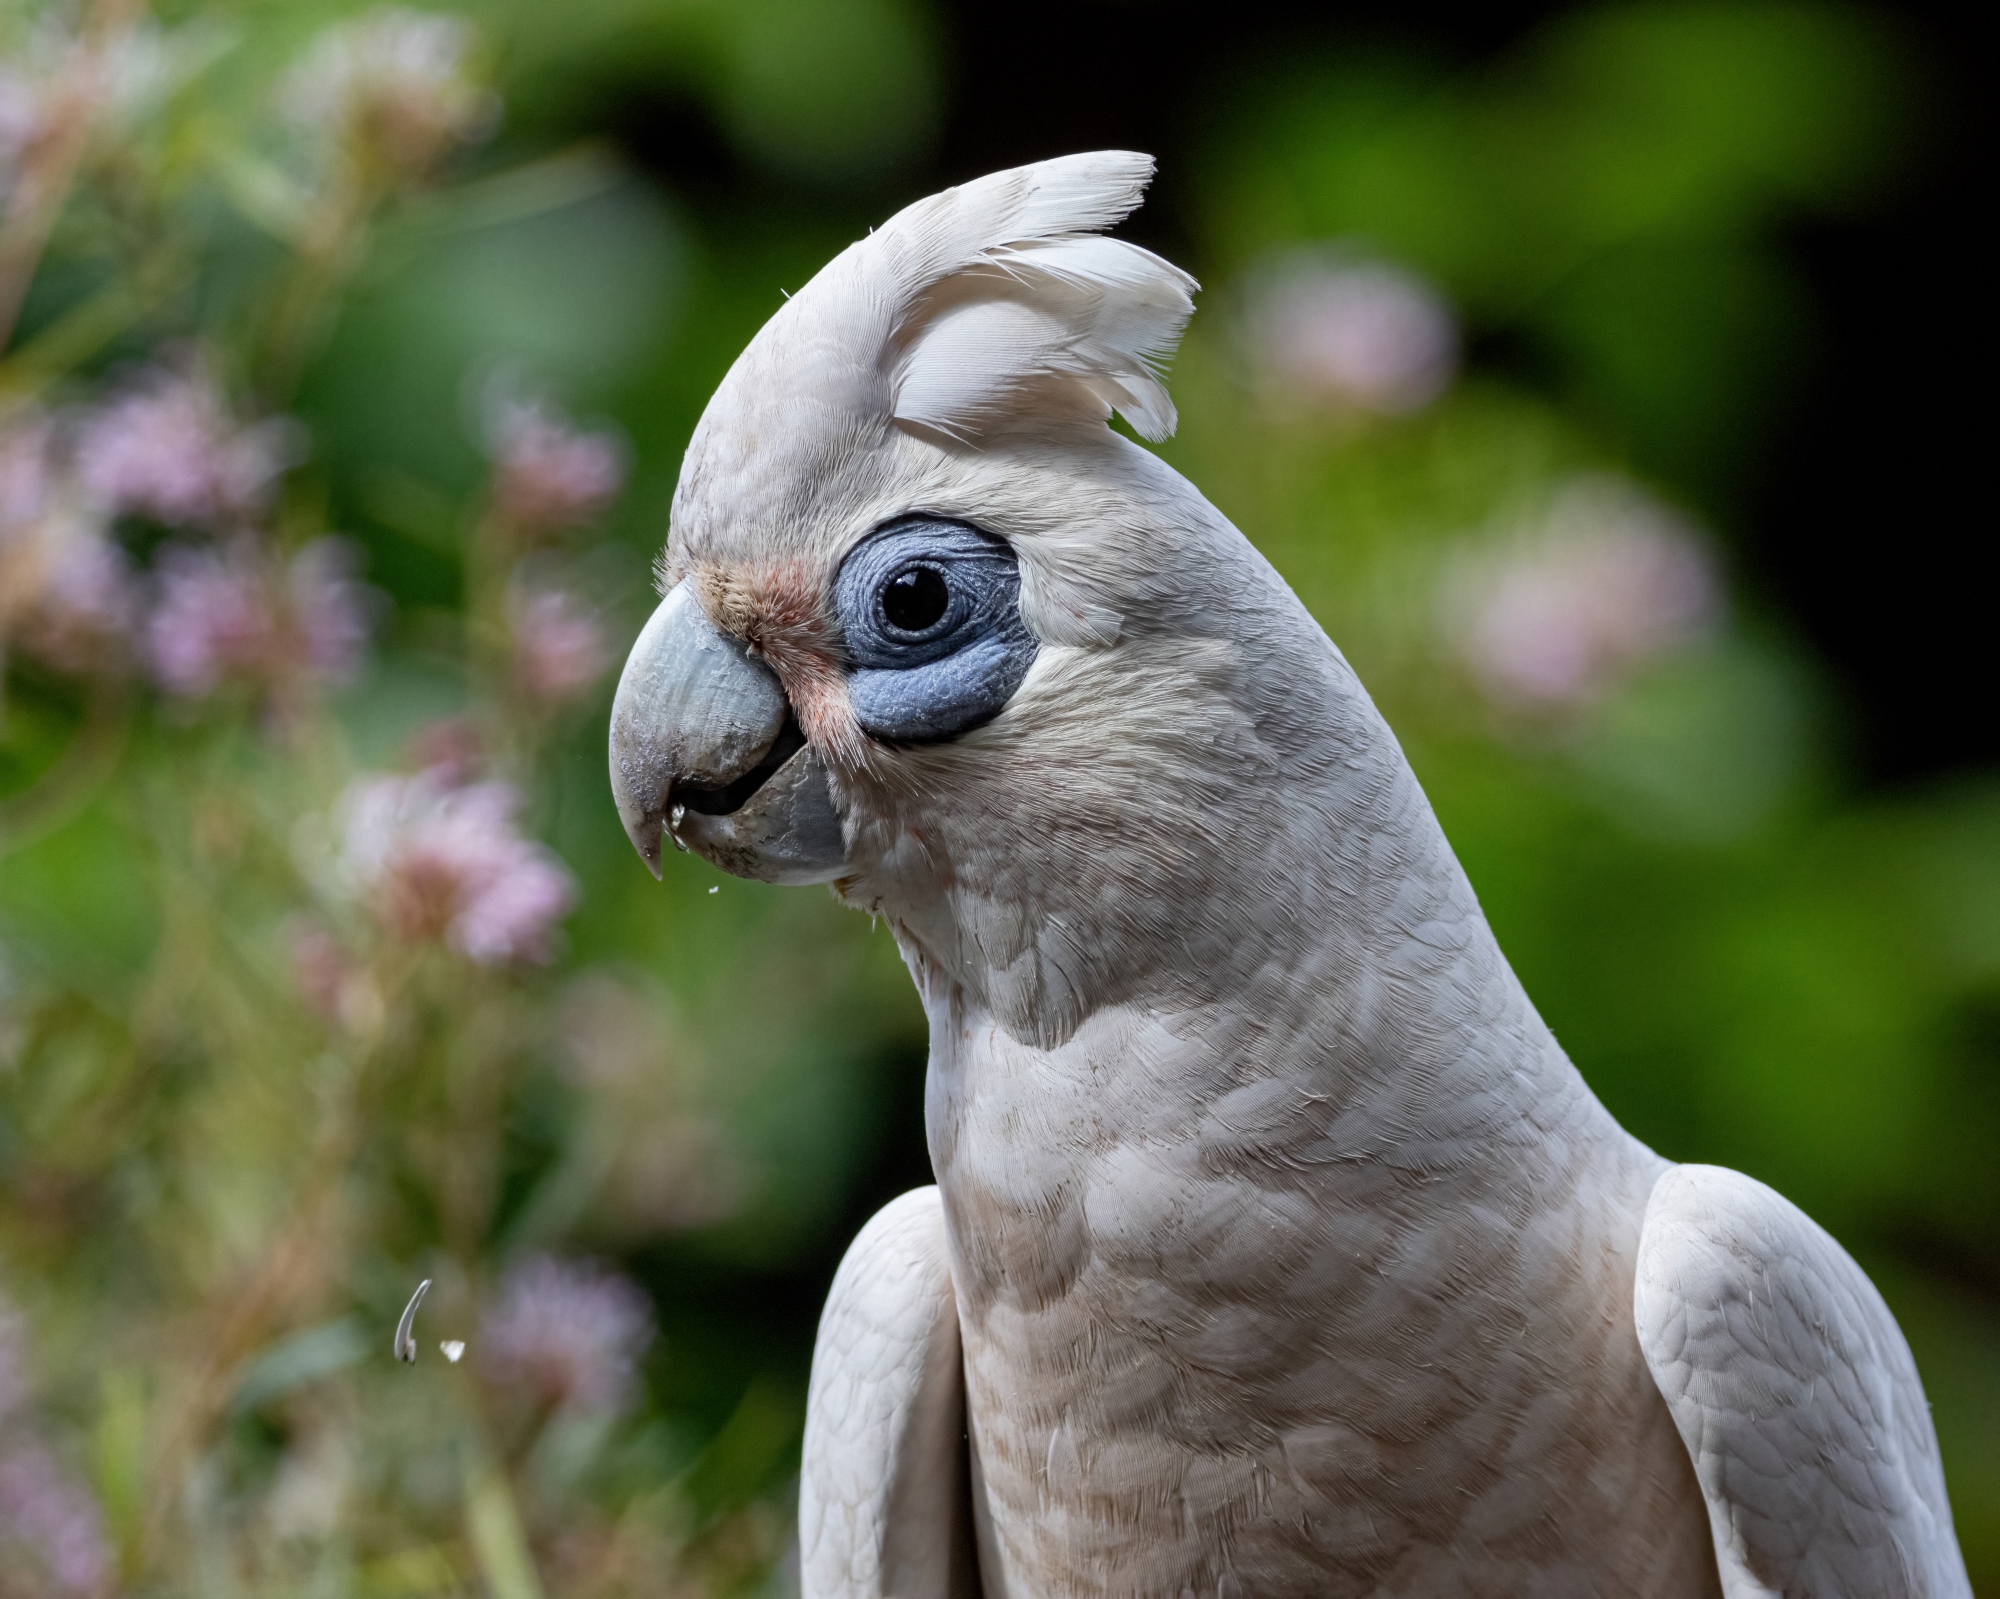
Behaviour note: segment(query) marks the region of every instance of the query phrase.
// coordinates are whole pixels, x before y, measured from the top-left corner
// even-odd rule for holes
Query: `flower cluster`
[[[34,414],[0,427],[0,637],[59,670],[83,673],[114,651],[132,618],[135,601],[127,560],[77,494],[65,471],[58,429],[49,418]]]
[[[487,448],[493,463],[493,500],[495,515],[514,532],[529,537],[545,536],[587,523],[603,513],[623,487],[627,461],[623,444],[615,435],[578,429],[539,403],[509,398],[494,403],[489,412]]]
[[[496,781],[459,785],[439,771],[409,777],[375,776],[353,783],[338,805],[341,873],[393,937],[408,942],[440,942],[475,962],[488,965],[549,959],[553,927],[576,903],[576,883],[552,851],[522,835],[514,821],[521,797],[511,785]]]
[[[86,1598],[106,1592],[112,1572],[112,1558],[98,1503],[66,1463],[44,1442],[29,1410],[28,1350],[25,1323],[16,1308],[0,1297],[0,1567],[9,1574],[0,1584],[10,1594],[23,1578],[35,1584],[20,1590]]]
[[[545,1071],[578,879],[538,834],[575,707],[615,669],[610,586],[624,563],[586,538],[626,483],[624,440],[527,395],[475,421],[481,480],[428,479],[464,441],[450,410],[414,420],[418,480],[385,480],[340,444],[369,402],[322,378],[353,354],[352,297],[410,306],[380,239],[496,120],[486,52],[466,18],[357,3],[337,17],[194,3],[155,25],[143,5],[37,0],[0,14],[0,347],[21,323],[0,406],[0,889],[49,937],[0,945],[0,1121],[36,1129],[8,1174],[10,1240],[35,1261],[35,1314],[75,1344],[58,1364],[30,1360],[25,1320],[0,1293],[0,1599],[110,1599],[135,1582],[175,1593],[339,1584],[363,1567],[422,1584],[488,1581],[603,1595],[641,1568],[688,1592],[748,1590],[779,1538],[763,1500],[704,1519],[730,1547],[720,1564],[626,1513],[679,1496],[674,1462],[616,1456],[614,1419],[640,1403],[654,1311],[631,1280],[566,1257],[585,1218],[600,1245],[716,1222],[756,1190],[708,1073],[656,1056],[622,1090],[593,1092]],[[357,1324],[326,1318],[347,1284],[399,1268],[417,1235],[444,1238],[478,1299],[433,1304],[428,1372],[351,1361]],[[391,543],[412,535],[442,564],[456,528],[463,583],[441,596],[423,557],[407,571],[425,601],[403,655],[338,699],[387,612],[332,506]],[[221,1097],[149,1096],[148,995],[172,991],[175,1016],[228,1019],[189,1042]],[[121,895],[73,904],[72,865],[98,850],[160,864]],[[517,1106],[551,1110],[557,1159],[516,1182]],[[368,754],[434,695],[450,707],[385,764]],[[518,1208],[559,1259],[493,1254]],[[155,1191],[189,1195],[185,1227],[144,1225]],[[509,341],[475,305],[444,343]],[[130,1370],[132,1334],[156,1323],[194,1335],[147,1342],[145,1372]],[[137,1147],[161,1152],[139,1186],[121,1180]],[[548,189],[535,166],[500,175],[497,188]],[[468,1438],[505,1470],[462,1472]],[[369,1470],[368,1440],[391,1440],[392,1471]],[[189,1250],[227,1271],[175,1270]],[[494,1564],[488,1524],[512,1531]]]
[[[516,589],[508,598],[515,684],[523,696],[532,703],[553,706],[576,700],[602,677],[612,663],[604,628],[594,611],[571,592],[558,588]]]
[[[84,421],[76,445],[76,470],[83,489],[107,514],[137,514],[176,527],[230,528],[240,525],[264,509],[279,475],[298,458],[298,428],[282,418],[245,426],[234,418],[215,383],[205,372],[161,366],[147,369],[131,379],[121,393]]]
[[[100,134],[149,110],[192,62],[187,38],[170,35],[149,20],[104,29],[87,42],[60,20],[69,7],[50,7],[28,30],[25,47],[11,58],[0,57],[0,199],[13,195],[32,182],[38,157],[81,118]]]
[[[523,1389],[551,1409],[615,1414],[627,1406],[635,1390],[638,1359],[655,1337],[652,1304],[631,1280],[599,1266],[540,1255],[523,1260],[507,1273],[481,1319],[480,1365],[484,1377],[500,1387]]]
[[[1307,399],[1393,416],[1417,411],[1435,400],[1450,386],[1458,367],[1458,327],[1449,305],[1435,290],[1406,270],[1386,263],[1353,260],[1334,250],[1320,250],[1297,255],[1268,270],[1250,297],[1248,321],[1257,365],[1282,387]]]
[[[358,580],[359,553],[350,543],[332,538],[313,541],[284,564],[246,537],[224,546],[171,545],[157,560],[158,599],[146,627],[147,659],[156,680],[168,693],[187,698],[204,697],[230,685],[265,692],[282,701],[302,686],[347,680],[358,668],[370,633],[373,592]]]
[[[1691,524],[1632,485],[1615,479],[1592,478],[1573,483],[1556,496],[1544,517],[1496,561],[1475,562],[1455,574],[1448,591],[1447,618],[1460,656],[1488,697],[1502,707],[1531,710],[1574,710],[1601,699],[1641,665],[1696,640],[1714,621],[1721,606],[1721,583],[1708,547]]]
[[[341,539],[318,539],[283,561],[253,529],[253,519],[267,507],[276,478],[296,456],[296,430],[290,422],[238,423],[205,372],[160,366],[143,371],[108,403],[61,418],[31,410],[0,424],[0,639],[60,671],[82,674],[107,668],[137,652],[162,690],[182,699],[204,697],[226,687],[251,689],[270,704],[292,704],[303,688],[352,677],[366,648],[378,596],[358,580],[359,551]],[[111,529],[114,516],[134,514],[179,527],[227,534],[221,544],[175,542],[160,551],[150,585],[141,585]]]
[[[293,122],[325,134],[352,153],[402,174],[420,174],[452,145],[482,138],[497,120],[498,100],[476,80],[472,67],[477,33],[465,18],[390,7],[373,10],[325,33],[287,78],[280,91],[281,107]]]
[[[491,754],[489,742],[476,719],[460,716],[436,719],[420,726],[408,740],[406,764],[409,769],[426,773],[432,781],[453,789],[473,783],[488,769]]]

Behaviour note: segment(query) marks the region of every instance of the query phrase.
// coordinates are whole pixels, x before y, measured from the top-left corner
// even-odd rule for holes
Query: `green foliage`
[[[1905,77],[1894,38],[1860,15],[1795,5],[1614,5],[1574,13],[1503,69],[1467,82],[1401,60],[1306,61],[1276,91],[1260,82],[1210,167],[1209,237],[1220,260],[1239,262],[1289,240],[1354,234],[1441,281],[1481,331],[1516,333],[1557,369],[1570,398],[1646,467],[1705,492],[1730,470],[1801,333],[1798,297],[1772,247],[1777,225],[1850,205],[1878,183],[1906,141]]]

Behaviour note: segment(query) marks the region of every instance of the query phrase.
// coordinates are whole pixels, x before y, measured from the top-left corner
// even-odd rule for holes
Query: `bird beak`
[[[617,808],[628,835],[653,875],[660,878],[663,834],[736,875],[783,883],[823,882],[841,875],[846,861],[841,822],[820,758],[803,740],[777,675],[750,654],[744,642],[716,628],[684,582],[668,593],[636,640],[620,679],[611,716],[610,777]]]

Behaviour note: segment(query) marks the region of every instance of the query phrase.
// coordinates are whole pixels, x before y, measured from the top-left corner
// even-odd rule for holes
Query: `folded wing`
[[[1634,1310],[1643,1350],[1694,1463],[1708,1507],[1725,1594],[1731,1599],[1770,1595],[1889,1599],[1970,1599],[1969,1583],[1953,1532],[1935,1436],[1914,1361],[1892,1315],[1866,1275],[1831,1237],[1780,1195],[1749,1177],[1717,1167],[1679,1166],[1662,1177],[1649,1198],[1638,1263]]]
[[[938,1189],[913,1190],[884,1207],[860,1233],[839,1268],[820,1323],[810,1381],[799,1506],[803,1599],[976,1599],[959,1333]]]

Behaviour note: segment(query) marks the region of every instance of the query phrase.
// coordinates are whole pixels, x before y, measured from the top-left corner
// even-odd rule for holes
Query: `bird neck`
[[[933,1057],[960,1077],[1038,1057],[1057,1076],[1083,1071],[1109,1092],[1155,1094],[1181,1118],[1258,1085],[1292,1107],[1311,1101],[1326,1156],[1381,1156],[1392,1147],[1469,1159],[1559,1123],[1576,1140],[1622,1138],[1545,1026],[1498,946],[1465,876],[1397,743],[1336,655],[1341,736],[1309,758],[1266,774],[1254,815],[1164,804],[1131,816],[1094,850],[1055,831],[1008,841],[1004,874],[963,862],[950,887],[889,915],[933,1022]]]

